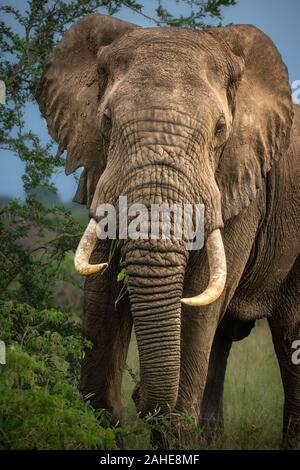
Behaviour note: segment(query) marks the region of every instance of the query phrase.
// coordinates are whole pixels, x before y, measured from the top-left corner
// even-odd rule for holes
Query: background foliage
[[[185,16],[175,17],[168,6],[173,2],[152,0],[156,7],[155,17],[151,18],[145,14],[143,4],[130,0],[28,0],[18,10],[8,3],[0,7],[0,79],[6,83],[6,105],[0,105],[0,148],[7,152],[7,159],[13,153],[25,163],[23,178],[24,200],[8,200],[0,202],[0,338],[7,344],[7,366],[0,366],[0,449],[115,449],[123,438],[125,448],[147,447],[149,443],[149,430],[153,424],[145,425],[138,422],[129,399],[133,379],[137,373],[136,348],[132,345],[129,362],[134,374],[125,373],[124,390],[128,427],[121,429],[112,428],[107,413],[96,414],[82,398],[76,388],[83,348],[81,333],[82,281],[73,271],[73,253],[87,219],[86,211],[71,204],[62,205],[51,177],[64,165],[63,157],[56,157],[56,145],[50,140],[46,142],[31,130],[24,118],[26,106],[33,101],[37,83],[49,55],[65,31],[82,16],[99,11],[108,14],[115,14],[124,6],[151,20],[153,25],[204,28],[209,17],[222,21],[221,8],[235,4],[235,0],[214,0],[202,1],[180,0],[189,13]],[[216,444],[223,447],[225,442]]]

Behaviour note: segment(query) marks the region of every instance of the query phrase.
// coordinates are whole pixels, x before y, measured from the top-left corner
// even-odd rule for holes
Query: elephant
[[[300,366],[292,361],[293,348],[300,334],[300,109],[292,100],[287,70],[275,45],[261,30],[251,25],[235,25],[198,30],[179,28],[144,28],[109,16],[95,14],[84,17],[67,31],[51,55],[37,87],[36,97],[52,137],[59,143],[58,156],[67,151],[65,169],[67,175],[83,167],[74,201],[88,206],[90,221],[76,251],[75,268],[86,277],[84,289],[84,334],[94,345],[83,358],[79,388],[95,409],[108,409],[117,423],[122,420],[121,384],[133,327],[136,335],[140,368],[140,385],[133,395],[138,413],[142,418],[157,410],[163,415],[174,417],[187,412],[198,425],[208,429],[223,429],[222,398],[227,359],[233,342],[248,336],[257,319],[266,318],[271,331],[284,389],[283,439],[286,446],[298,445],[300,432]],[[173,237],[153,239],[119,239],[115,253],[111,256],[112,240],[99,238],[96,228],[100,220],[97,210],[100,204],[116,205],[120,195],[126,196],[129,204],[142,203],[148,208],[154,203],[204,205],[204,248],[191,251],[186,242]],[[121,288],[117,280],[121,259],[125,261],[128,287],[125,295],[114,305]]]

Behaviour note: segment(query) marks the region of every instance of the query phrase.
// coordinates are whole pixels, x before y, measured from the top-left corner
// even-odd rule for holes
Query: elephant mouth
[[[220,229],[214,229],[208,236],[205,244],[209,265],[209,271],[210,273],[208,287],[201,293],[193,297],[180,299],[182,304],[193,307],[197,307],[209,305],[218,299],[223,293],[225,286],[227,274],[226,258],[224,246]],[[80,274],[85,276],[102,272],[108,267],[108,263],[94,264],[89,263],[90,257],[96,245],[99,233],[97,233],[99,228],[96,221],[92,217],[81,239],[76,251],[74,262],[76,271]]]

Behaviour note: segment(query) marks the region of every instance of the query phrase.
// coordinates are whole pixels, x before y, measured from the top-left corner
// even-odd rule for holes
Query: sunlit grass
[[[225,385],[224,406],[225,430],[225,444],[227,448],[246,449],[278,448],[280,444],[283,403],[283,392],[279,369],[273,346],[270,332],[266,321],[259,321],[251,335],[244,340],[233,345],[229,361]]]

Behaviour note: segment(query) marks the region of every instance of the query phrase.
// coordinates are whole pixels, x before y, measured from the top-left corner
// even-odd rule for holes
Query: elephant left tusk
[[[95,247],[97,240],[97,234],[96,230],[97,224],[95,220],[91,219],[80,241],[75,254],[74,262],[75,268],[78,273],[82,275],[88,275],[93,274],[104,271],[108,267],[108,263],[94,264],[90,264],[89,261],[91,255]]]
[[[184,298],[180,300],[185,305],[198,307],[208,305],[212,303],[219,298],[223,291],[225,286],[227,273],[226,258],[224,247],[220,230],[216,229],[209,235],[206,243],[206,247],[209,264],[210,276],[209,284],[205,291],[199,295],[189,298]]]

